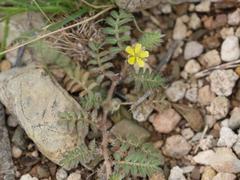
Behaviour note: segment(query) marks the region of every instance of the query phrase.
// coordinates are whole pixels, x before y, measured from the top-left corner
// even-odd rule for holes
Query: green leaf
[[[118,12],[114,10],[110,13],[111,15],[111,17],[106,18],[105,22],[109,26],[103,29],[103,33],[107,34],[106,35],[106,44],[118,46],[115,48],[120,48],[114,50],[116,51],[110,50],[113,54],[116,54],[123,50],[126,46],[125,42],[130,41],[130,36],[125,34],[131,30],[131,28],[126,24],[134,20],[132,14],[125,12],[127,11],[119,10],[119,12]]]
[[[103,33],[110,35],[114,35],[115,34],[115,30],[109,27],[107,27],[103,29]]]
[[[91,161],[92,159],[92,155],[89,150],[85,144],[81,144],[76,148],[66,153],[63,158],[59,163],[67,169],[71,169],[76,167],[80,162],[84,164],[85,164]]]
[[[145,90],[147,90],[157,88],[163,85],[164,81],[161,75],[160,74],[156,74],[147,70],[140,69],[138,73],[133,73],[133,76],[135,83],[137,89],[142,88]]]
[[[162,41],[162,38],[165,36],[163,35],[159,32],[145,32],[141,37],[139,40],[139,41],[147,50],[151,50],[156,47],[160,45]]]

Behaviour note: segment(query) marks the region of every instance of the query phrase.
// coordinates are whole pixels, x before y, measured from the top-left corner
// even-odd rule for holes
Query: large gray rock
[[[151,0],[117,0],[115,1],[118,6],[123,9],[125,9],[132,12],[140,11],[140,10],[154,7],[160,3],[161,2],[163,2],[163,0],[153,0],[155,1]]]
[[[84,144],[84,139],[88,131],[88,123],[81,123],[81,127],[77,126],[74,130],[70,131],[68,127],[60,122],[59,112],[81,112],[82,110],[79,104],[71,97],[67,93],[56,81],[49,76],[45,70],[40,67],[32,66],[21,68],[16,68],[0,74],[0,101],[4,104],[11,114],[16,116],[20,124],[27,134],[34,142],[42,153],[58,165],[63,158],[64,154],[76,148],[76,145]],[[76,132],[76,128],[81,128],[79,136]]]

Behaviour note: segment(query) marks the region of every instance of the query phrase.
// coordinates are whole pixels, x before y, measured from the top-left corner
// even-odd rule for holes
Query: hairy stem
[[[102,128],[101,127],[102,135],[102,149],[104,160],[104,164],[106,168],[106,179],[110,179],[109,178],[112,173],[112,163],[110,159],[108,148],[107,145],[108,147],[109,142],[108,137],[108,133],[109,135],[107,128],[107,117],[110,110],[110,105],[113,95],[114,92],[116,87],[119,82],[119,78],[118,77],[114,77],[110,80],[112,80],[112,83],[110,89],[109,89],[107,97],[103,107],[104,107],[103,111]]]

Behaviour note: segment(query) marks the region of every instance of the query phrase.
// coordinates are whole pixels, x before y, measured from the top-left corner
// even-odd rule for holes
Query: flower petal
[[[137,63],[139,67],[144,67],[145,63],[143,60],[144,59],[138,58],[136,58]]]
[[[149,52],[147,51],[141,51],[139,55],[140,58],[147,58],[149,56]]]
[[[135,54],[139,54],[142,50],[142,45],[140,43],[136,43],[135,48],[134,46],[134,50]]]
[[[132,65],[136,62],[136,58],[134,57],[130,57],[128,58],[128,62],[131,66]]]
[[[125,50],[129,55],[134,56],[134,50],[131,46],[127,46]]]

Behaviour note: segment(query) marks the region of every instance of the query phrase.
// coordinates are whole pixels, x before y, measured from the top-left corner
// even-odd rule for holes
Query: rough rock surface
[[[233,87],[234,87],[237,80],[239,78],[237,74],[232,70],[214,70],[210,75],[211,89],[214,92],[218,95],[221,96],[228,96],[232,94]]]
[[[120,8],[125,9],[132,12],[140,11],[141,9],[145,9],[153,7],[160,3],[163,0],[153,0],[155,1],[149,0],[130,0],[132,1],[126,0],[116,0],[116,3]]]
[[[166,94],[169,99],[174,102],[176,102],[181,99],[184,98],[187,88],[187,84],[186,84],[182,81],[176,81],[172,83],[170,87],[166,90]]]
[[[220,146],[232,147],[235,142],[236,142],[238,137],[237,136],[230,128],[226,127],[222,127],[220,131],[220,137],[218,141],[217,145]]]
[[[221,56],[223,61],[227,62],[231,61],[236,60],[238,59],[240,55],[239,42],[238,37],[234,36],[228,36],[224,41],[222,44],[221,49]]]
[[[170,172],[169,180],[186,180],[186,179],[183,174],[183,170],[177,166],[176,166],[172,168]]]
[[[229,101],[226,97],[222,96],[220,96],[216,97],[211,103],[210,106],[207,107],[208,112],[212,115],[213,115],[214,118],[218,120],[225,117],[228,114],[230,106],[230,102]]]
[[[191,150],[191,146],[182,136],[178,135],[174,135],[172,136],[167,138],[165,145],[163,148],[163,152],[168,156],[175,158],[180,158],[187,154]]]
[[[239,173],[240,171],[240,161],[235,155],[230,148],[217,148],[216,147],[215,152],[213,150],[209,150],[200,152],[193,158],[195,162],[201,164],[208,165],[212,166],[215,170],[219,172],[232,173]]]
[[[81,112],[82,110],[80,106],[73,98],[68,95],[66,91],[61,88],[54,79],[50,78],[46,71],[39,67],[29,66],[30,67],[16,68],[0,74],[0,101],[4,104],[11,114],[15,115],[28,136],[32,139],[42,153],[51,160],[57,164],[59,164],[66,152],[74,149],[78,143],[83,143],[85,136],[88,131],[88,127],[86,123],[78,123],[82,126],[76,128],[81,128],[81,137],[79,138],[75,130],[71,132],[67,126],[59,123],[60,120],[59,113],[64,112]]]
[[[202,45],[196,41],[190,41],[192,42],[188,42],[186,45],[184,52],[184,57],[186,60],[189,59],[197,57],[203,52],[203,45]]]
[[[171,108],[172,109],[163,110],[165,111],[161,112],[157,115],[155,117],[152,121],[152,123],[154,127],[156,130],[157,131],[161,133],[168,133],[172,131],[176,126],[181,119],[181,117],[175,110]]]

